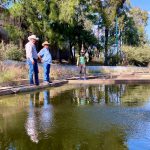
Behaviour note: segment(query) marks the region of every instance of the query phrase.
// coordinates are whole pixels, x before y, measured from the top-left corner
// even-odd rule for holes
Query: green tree
[[[116,1],[117,0],[102,1],[96,0],[98,1],[94,2],[95,4],[94,8],[96,12],[98,12],[100,17],[101,17],[100,21],[101,27],[104,27],[105,29],[105,42],[104,46],[105,52],[105,63],[103,64],[108,65],[108,55],[109,41],[109,37],[110,31],[114,28],[115,24],[116,15],[117,17],[118,15],[118,10],[123,7],[124,2],[125,2],[124,0],[120,0]]]
[[[123,7],[125,0],[104,0],[106,1],[92,0],[88,1],[84,0],[62,0],[64,1],[56,0],[22,0],[18,1],[14,0],[2,0],[9,5],[11,4],[11,7],[8,7],[9,17],[12,18],[11,21],[6,23],[5,28],[9,34],[10,40],[14,41],[14,43],[19,44],[21,48],[22,45],[29,35],[29,34],[33,33],[40,37],[41,42],[44,40],[49,40],[51,44],[51,48],[57,57],[59,50],[66,49],[70,49],[71,58],[72,62],[75,62],[75,58],[71,51],[72,46],[75,46],[79,53],[83,43],[87,47],[90,45],[98,45],[99,43],[98,39],[95,36],[92,31],[93,25],[97,24],[99,28],[105,30],[104,36],[105,36],[104,44],[105,64],[107,66],[110,58],[109,54],[109,50],[116,41],[116,31],[115,27],[116,23],[116,18],[118,18],[118,31],[119,35],[118,40],[122,43],[129,45],[138,46],[146,43],[145,32],[145,27],[147,23],[148,13],[136,8],[132,8],[128,13],[125,11],[120,11]],[[126,4],[130,5],[130,0],[126,0]]]
[[[148,18],[148,12],[142,10],[138,8],[132,8],[129,13],[129,14],[124,20],[124,25],[125,23],[124,29],[123,40],[124,44],[129,45],[135,46],[139,46],[145,44],[147,40],[146,37],[145,28],[147,24]]]
[[[96,39],[92,33],[92,21],[88,18],[89,14],[89,7],[87,2],[83,0],[75,1],[77,0],[63,0],[65,1],[53,0],[50,1],[46,0],[42,1],[36,0],[31,1],[29,0],[23,0],[19,1],[13,1],[13,4],[9,11],[15,23],[11,24],[7,24],[6,29],[10,35],[10,39],[17,43],[17,39],[23,39],[19,42],[22,43],[25,38],[31,33],[37,34],[43,42],[43,40],[50,40],[51,46],[54,49],[59,50],[57,49],[62,49],[68,45],[69,45],[70,51],[71,53],[71,47],[77,43],[78,47],[81,47],[81,44],[84,43],[87,45],[91,44],[96,42]]]

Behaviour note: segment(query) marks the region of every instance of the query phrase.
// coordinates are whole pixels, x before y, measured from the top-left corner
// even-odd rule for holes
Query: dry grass
[[[121,74],[126,74],[141,73],[148,73],[150,72],[150,68],[146,67],[134,67],[130,66],[126,67],[119,66],[113,67],[106,66],[102,66],[102,67],[96,70],[89,70],[89,73],[92,74],[98,73],[107,74],[116,74],[114,73]]]
[[[18,63],[13,64],[13,63],[10,65],[7,64],[7,65],[2,62],[0,62],[0,83],[6,83],[18,80],[27,79],[28,79],[28,69],[27,65]],[[150,68],[132,67],[116,68],[118,67],[102,67],[98,70],[93,70],[95,71],[87,70],[87,74],[103,73],[104,74],[111,73],[111,74],[115,73],[120,74],[134,73],[137,72],[148,73],[150,72]],[[71,77],[80,75],[79,74],[79,70],[74,67],[73,68],[71,67],[56,65],[52,65],[51,70],[51,79],[65,79]],[[39,65],[39,78],[43,79],[43,69],[41,65]]]
[[[25,79],[28,79],[28,69],[27,65],[12,65],[14,64],[7,66],[9,65],[6,65],[1,62],[0,63],[0,83],[10,82],[13,81]],[[52,79],[63,79],[77,75],[77,72],[75,71],[70,70],[60,66],[54,65],[53,67],[52,65],[51,71],[51,75],[50,75]],[[43,78],[43,69],[41,65],[39,65],[39,78]]]
[[[12,66],[5,65],[1,63],[0,64],[0,83],[8,82],[16,80],[25,79],[27,78],[27,72],[28,72],[26,67],[24,66],[20,66],[10,65]]]
[[[57,65],[53,65],[51,69],[51,77],[55,79],[65,79],[70,77],[77,76],[78,75],[78,71],[76,69],[72,69],[65,67],[64,67]]]

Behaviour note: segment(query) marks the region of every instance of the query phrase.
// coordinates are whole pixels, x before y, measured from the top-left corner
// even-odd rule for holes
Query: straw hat
[[[28,37],[29,42],[31,39],[39,40],[38,36],[37,38],[36,35],[32,35]]]
[[[51,44],[47,42],[49,41],[44,41],[46,42],[42,43],[42,46],[46,45],[50,45]]]

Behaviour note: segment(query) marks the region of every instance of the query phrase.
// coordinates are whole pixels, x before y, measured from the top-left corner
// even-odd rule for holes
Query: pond
[[[63,87],[47,89],[43,91],[38,91],[34,93],[27,93],[22,95],[18,95],[6,97],[0,97],[0,150],[78,150],[150,150],[150,85],[95,85],[97,86],[80,85],[76,86],[72,85],[63,86]]]

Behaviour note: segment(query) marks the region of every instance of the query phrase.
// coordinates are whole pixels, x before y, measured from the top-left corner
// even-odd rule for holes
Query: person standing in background
[[[38,40],[40,39],[35,36],[37,35],[32,35],[28,37],[29,42],[25,45],[26,55],[27,63],[29,67],[29,81],[30,85],[35,85],[33,84],[38,85],[39,85],[38,70],[38,66],[37,61],[38,57],[36,48],[36,44],[35,46],[37,40]],[[33,74],[34,76],[34,81],[33,78]]]
[[[82,74],[84,74],[84,80],[86,80],[86,62],[88,62],[88,59],[85,54],[86,54],[83,44],[82,47],[80,54],[77,59],[77,66],[79,66],[80,74],[80,80],[82,76]]]
[[[42,45],[43,46],[43,50],[42,48],[38,54],[39,59],[40,59],[43,64],[44,79],[43,79],[45,84],[47,84],[52,83],[50,79],[50,67],[52,63],[52,57],[49,50],[49,44],[46,40]]]

